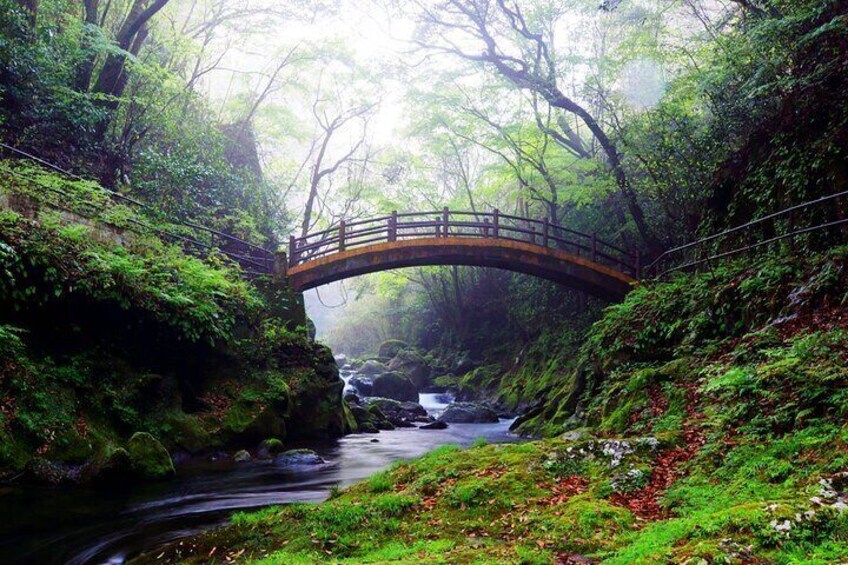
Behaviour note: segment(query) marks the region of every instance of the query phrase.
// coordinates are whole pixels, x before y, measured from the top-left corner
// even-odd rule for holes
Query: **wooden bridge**
[[[452,211],[445,209],[440,212],[393,213],[380,217],[350,222],[343,221],[329,229],[290,239],[286,272],[290,285],[297,290],[305,290],[335,281],[364,274],[403,267],[433,265],[467,265],[499,268],[528,274],[557,282],[606,299],[619,300],[630,290],[632,284],[640,278],[640,258],[594,236],[541,220],[503,214],[496,210],[489,213]]]

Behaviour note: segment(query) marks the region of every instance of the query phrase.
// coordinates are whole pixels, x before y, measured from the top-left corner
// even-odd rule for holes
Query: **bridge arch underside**
[[[498,268],[531,275],[550,280],[610,301],[620,301],[632,287],[635,279],[613,269],[570,253],[512,240],[453,238],[448,237],[389,242],[365,246],[323,256],[289,268],[288,273],[289,284],[296,290],[302,291],[340,280],[370,273],[406,267],[440,265],[462,265]]]

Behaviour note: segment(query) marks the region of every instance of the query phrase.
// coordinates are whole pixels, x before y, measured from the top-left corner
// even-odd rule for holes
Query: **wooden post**
[[[489,233],[490,227],[489,228],[490,222],[488,218],[484,218],[483,234],[484,238],[488,238],[489,237]]]
[[[549,245],[549,220],[546,216],[543,220],[543,245],[546,249]]]
[[[435,223],[435,235],[438,239],[441,236],[440,225],[441,220],[438,216],[434,219]]]
[[[493,213],[493,238],[499,238],[499,210],[494,208]]]
[[[595,233],[593,233],[591,237],[591,259],[593,262],[597,262],[597,237]]]
[[[443,210],[443,237],[449,237],[449,210],[446,206]]]
[[[536,243],[536,229],[534,225],[530,225],[530,242],[535,245]]]
[[[388,241],[393,242],[397,240],[397,211],[392,211],[389,219],[388,230]]]
[[[295,236],[291,234],[289,241],[289,255],[288,253],[289,261],[289,266],[295,266],[297,263],[297,245]]]
[[[341,219],[339,223],[338,233],[339,235],[339,252],[345,251],[345,243],[346,227],[346,223],[344,219]]]
[[[286,252],[280,250],[274,251],[272,272],[274,279],[284,279],[287,275],[288,261]]]

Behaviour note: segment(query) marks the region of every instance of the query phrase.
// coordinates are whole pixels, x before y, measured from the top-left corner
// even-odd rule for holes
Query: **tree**
[[[545,33],[531,27],[517,3],[504,0],[445,0],[431,7],[420,3],[424,24],[437,31],[435,38],[417,39],[416,43],[424,49],[448,54],[489,66],[515,86],[536,93],[550,105],[576,117],[587,127],[604,152],[620,193],[643,241],[653,253],[659,253],[664,246],[646,221],[644,213],[624,168],[618,148],[595,117],[574,99],[566,95],[558,83],[558,67]],[[582,145],[573,142],[569,131],[564,131],[557,141],[577,152],[583,152]],[[466,46],[470,41],[482,48],[480,52]]]
[[[301,237],[306,236],[314,224],[315,207],[319,198],[319,190],[324,180],[331,177],[345,164],[350,163],[358,151],[366,144],[368,118],[376,105],[372,104],[357,105],[349,108],[339,108],[333,113],[322,107],[320,93],[311,107],[316,123],[317,136],[313,137],[307,158],[300,170],[304,169],[307,162],[311,162],[307,197],[301,225]],[[352,121],[359,121],[361,125],[360,133],[342,154],[335,158],[331,156],[330,150],[333,139]]]
[[[99,74],[93,90],[106,96],[105,106],[110,109],[115,109],[118,105],[118,99],[123,93],[129,78],[125,68],[128,56],[137,56],[148,35],[148,23],[170,0],[133,0],[131,7],[119,30],[116,35],[115,40],[119,51],[109,54]],[[85,11],[88,17],[88,5]],[[88,3],[96,4],[96,0]]]

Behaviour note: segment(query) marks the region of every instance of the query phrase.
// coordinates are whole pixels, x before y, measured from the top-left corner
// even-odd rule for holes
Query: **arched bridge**
[[[497,210],[490,213],[445,211],[438,212],[393,213],[381,217],[350,222],[343,221],[329,229],[290,239],[286,272],[289,283],[295,290],[304,290],[354,276],[403,267],[433,265],[468,265],[500,268],[541,277],[611,300],[621,299],[640,276],[640,258],[590,234],[586,234],[542,220],[502,214]]]

